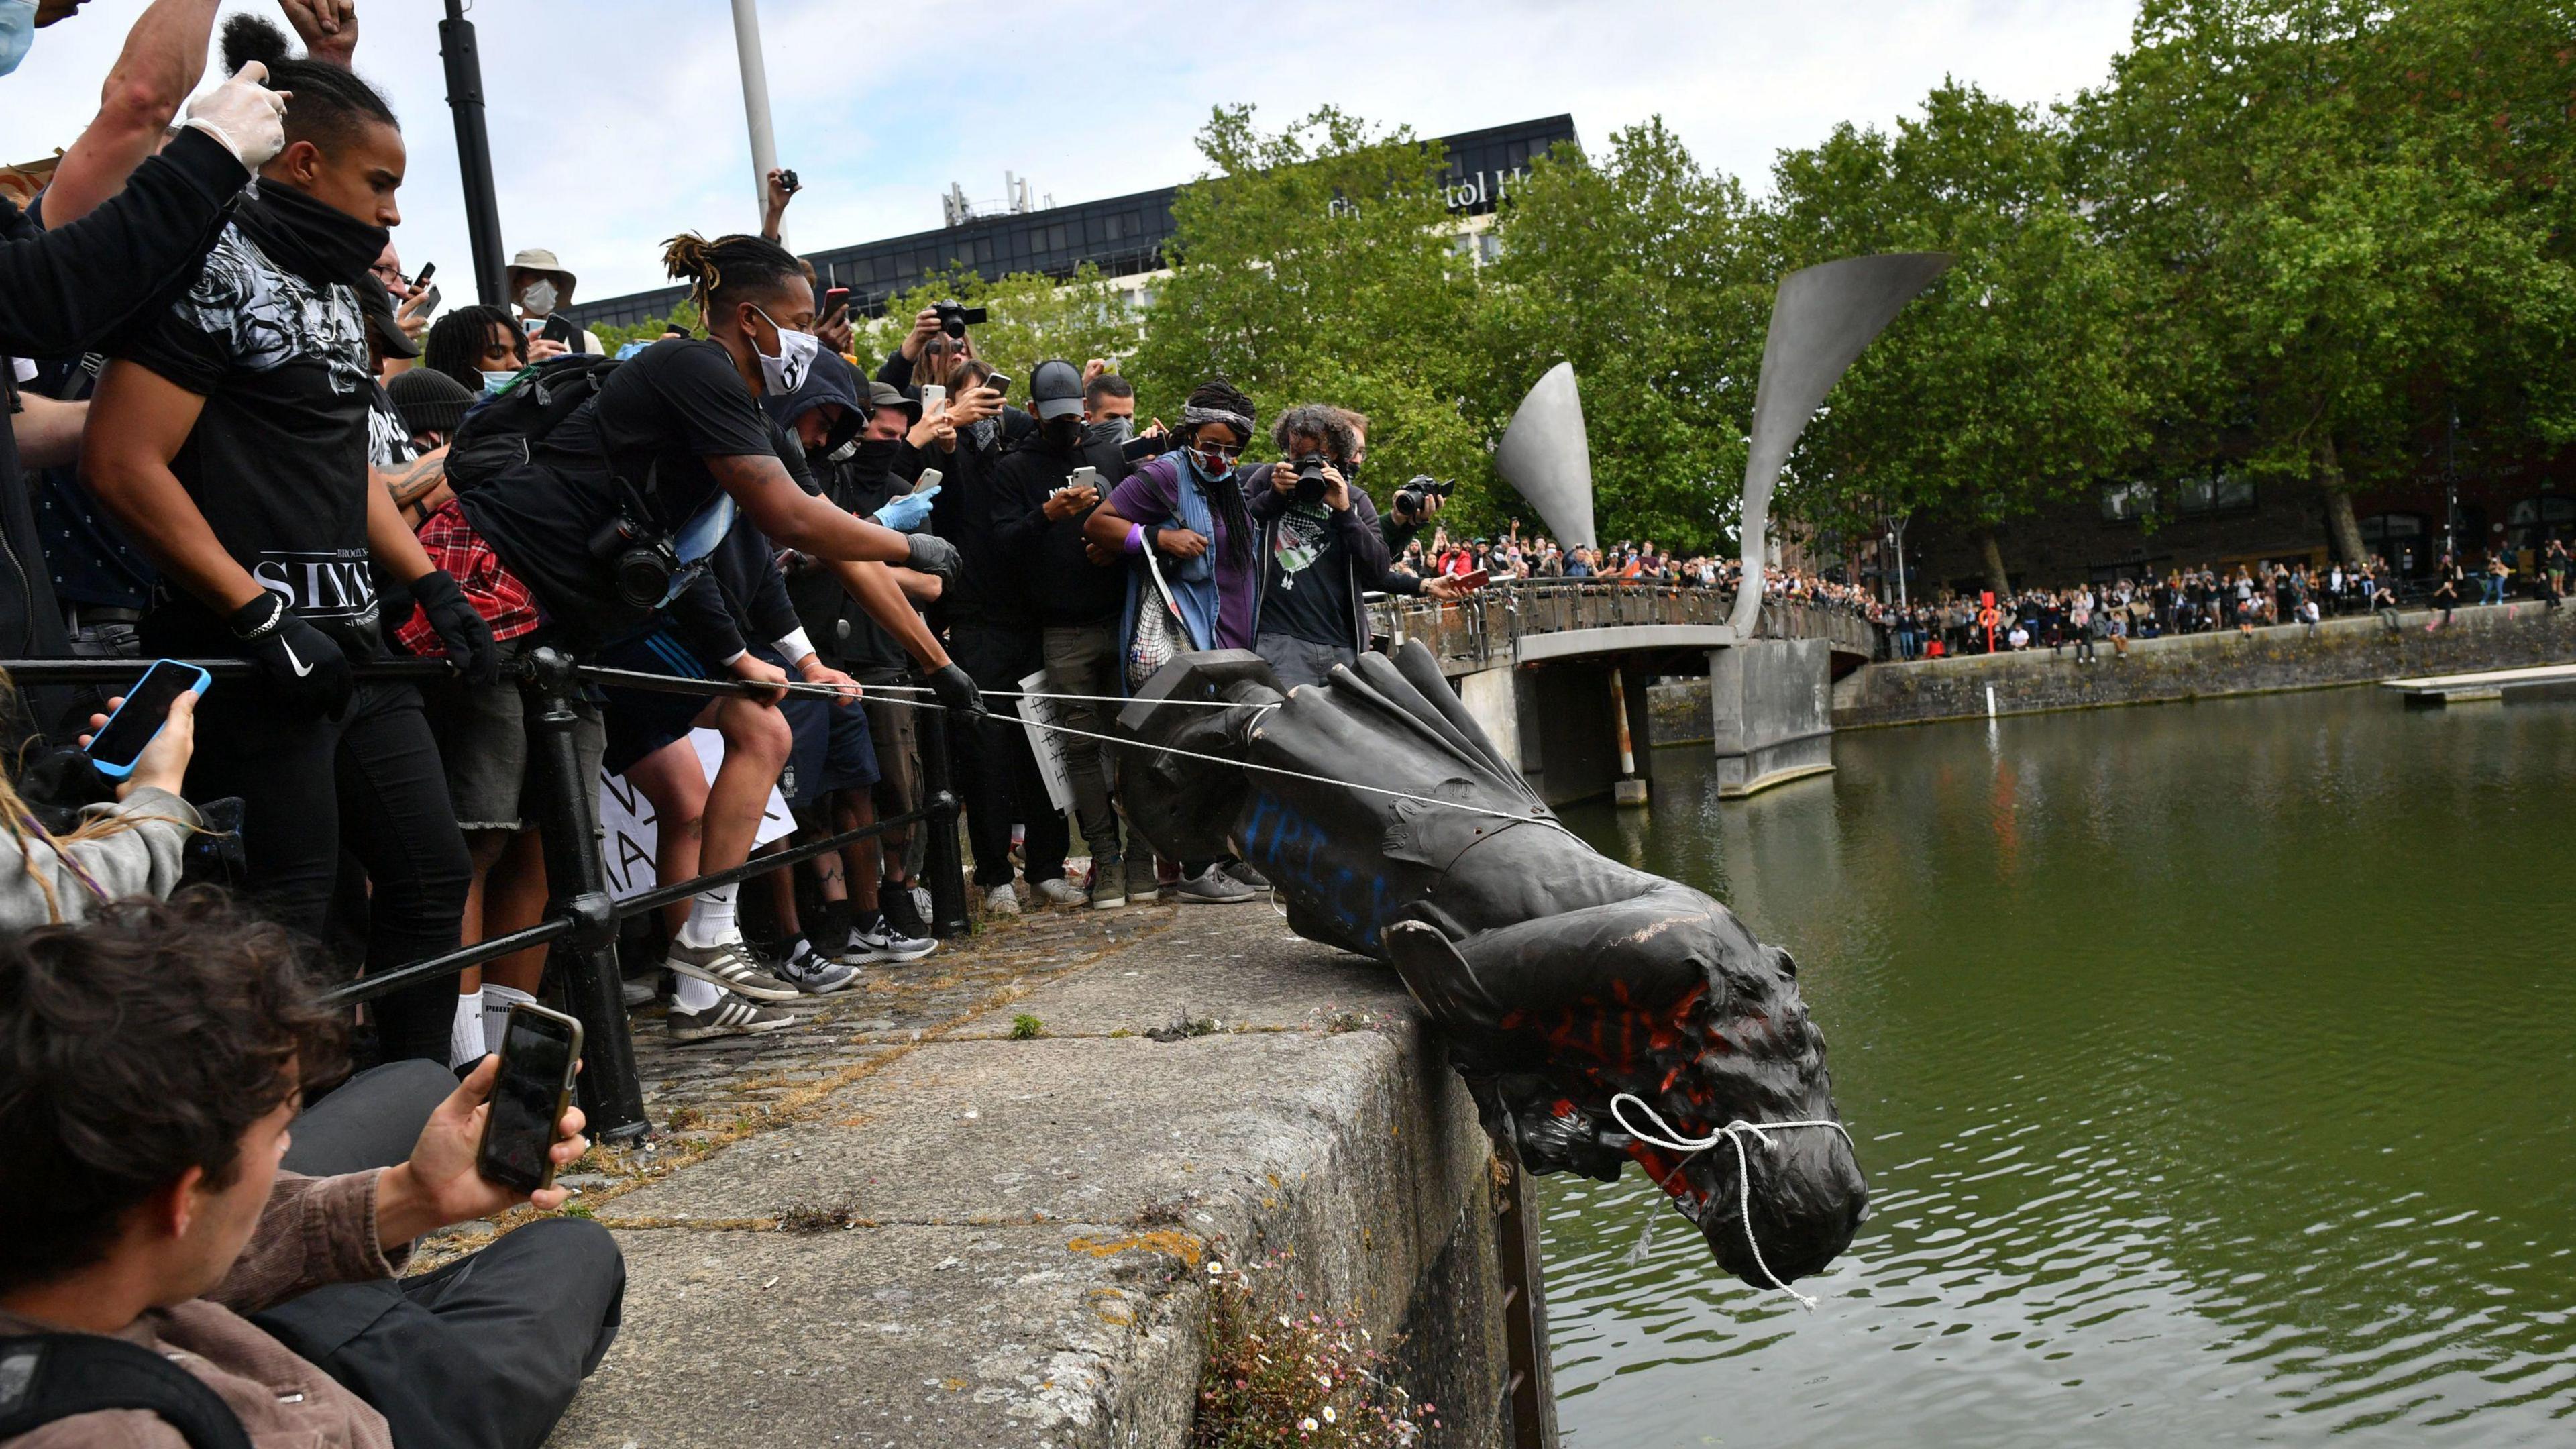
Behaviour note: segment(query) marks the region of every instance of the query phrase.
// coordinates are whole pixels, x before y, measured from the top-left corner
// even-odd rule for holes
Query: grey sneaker
[[[667,1034],[676,1042],[691,1042],[725,1036],[756,1034],[779,1030],[794,1024],[795,1018],[787,1012],[759,1006],[729,992],[703,1012],[686,1012],[675,1005],[665,1018]]]
[[[1178,901],[1183,904],[1239,904],[1255,899],[1259,893],[1252,887],[1230,877],[1220,867],[1211,866],[1196,876],[1184,876],[1177,888]]]
[[[1258,891],[1266,891],[1272,885],[1261,873],[1244,861],[1235,860],[1221,868],[1226,876]]]
[[[1126,871],[1122,862],[1116,857],[1103,858],[1096,853],[1086,892],[1089,906],[1095,909],[1112,909],[1124,907],[1127,903]]]
[[[1033,890],[1045,907],[1079,907],[1085,904],[1085,891],[1066,878],[1059,876],[1036,884]]]
[[[1129,857],[1125,863],[1125,896],[1130,905],[1153,905],[1159,899],[1160,887],[1154,859],[1150,851],[1140,851],[1137,855]]]
[[[846,945],[833,958],[846,964],[879,963],[903,963],[921,959],[933,953],[939,944],[934,939],[905,936],[887,919],[872,925],[854,926]]]
[[[745,943],[738,939],[707,947],[687,947],[674,940],[663,964],[674,972],[696,978],[759,1001],[794,1000],[800,993],[796,987],[783,983],[761,966]]]
[[[1016,916],[1022,912],[1016,892],[1010,884],[1005,883],[991,888],[987,891],[985,901],[985,914],[989,917]]]
[[[800,939],[796,944],[802,949],[785,961],[772,968],[778,977],[807,995],[828,995],[856,984],[861,974],[857,966],[821,954]]]

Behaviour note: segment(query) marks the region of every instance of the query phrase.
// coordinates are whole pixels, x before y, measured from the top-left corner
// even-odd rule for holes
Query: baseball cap
[[[1079,415],[1083,410],[1081,374],[1075,366],[1063,360],[1049,360],[1038,363],[1031,376],[1029,387],[1033,412],[1040,421]]]
[[[893,407],[902,409],[917,422],[923,413],[917,397],[909,396],[903,391],[882,380],[872,378],[869,383],[869,404],[872,411],[878,408]]]

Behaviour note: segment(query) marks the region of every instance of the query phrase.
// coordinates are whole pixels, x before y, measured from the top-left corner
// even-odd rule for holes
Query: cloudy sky
[[[2134,0],[1811,0],[1807,3],[1553,4],[1524,0],[1308,0],[1254,5],[1232,0],[974,0],[760,0],[780,157],[808,184],[789,216],[790,242],[809,250],[936,228],[949,181],[976,198],[1000,197],[1007,168],[1064,203],[1166,185],[1198,173],[1192,137],[1214,104],[1251,101],[1275,124],[1328,100],[1373,120],[1436,136],[1569,111],[1587,145],[1659,112],[1701,159],[1762,187],[1777,148],[1811,143],[1841,120],[1888,125],[1949,74],[2018,101],[2049,102],[2101,81],[2127,34]],[[746,230],[757,220],[728,0],[475,0],[506,244],[552,246],[580,275],[585,300],[660,284],[657,241],[679,229]],[[399,242],[408,264],[437,260],[461,299],[471,274],[436,32],[441,0],[362,0],[358,68],[387,92],[412,142]],[[41,32],[24,67],[0,83],[0,157],[27,161],[68,143],[96,108],[97,89],[143,0],[93,0],[79,18]],[[226,8],[278,13],[264,0],[227,0]]]

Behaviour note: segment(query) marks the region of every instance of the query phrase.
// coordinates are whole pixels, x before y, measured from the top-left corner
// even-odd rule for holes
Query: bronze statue
[[[1687,1141],[1733,1124],[1834,1119],[1823,1039],[1809,1020],[1787,952],[1760,944],[1727,908],[1702,892],[1610,861],[1562,826],[1466,713],[1418,641],[1285,696],[1259,656],[1241,650],[1184,654],[1160,671],[1118,719],[1134,823],[1167,856],[1240,855],[1274,883],[1296,933],[1390,963],[1439,1030],[1495,1141],[1535,1172],[1573,1171],[1608,1181],[1633,1159],[1696,1221],[1721,1266],[1762,1287],[1819,1271],[1847,1245],[1863,1216],[1867,1190],[1847,1138],[1838,1130],[1789,1131],[1685,1153],[1640,1142],[1613,1113],[1613,1097],[1631,1093]],[[1651,1121],[1630,1105],[1623,1114],[1632,1127]]]

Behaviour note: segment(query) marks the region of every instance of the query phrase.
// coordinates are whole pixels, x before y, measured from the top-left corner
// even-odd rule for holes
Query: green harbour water
[[[1633,1171],[1617,1184],[1543,1180],[1550,1324],[1560,1422],[1571,1446],[1857,1446],[2576,1445],[2576,703],[2408,709],[2368,688],[1842,734],[1834,774],[1722,805],[1699,746],[1659,750],[1650,808],[1583,807],[1568,817],[1608,854],[1708,889],[1794,954],[1873,1193],[1872,1217],[1847,1255],[1804,1288],[1823,1300],[1815,1311],[1720,1275],[1693,1230]]]

